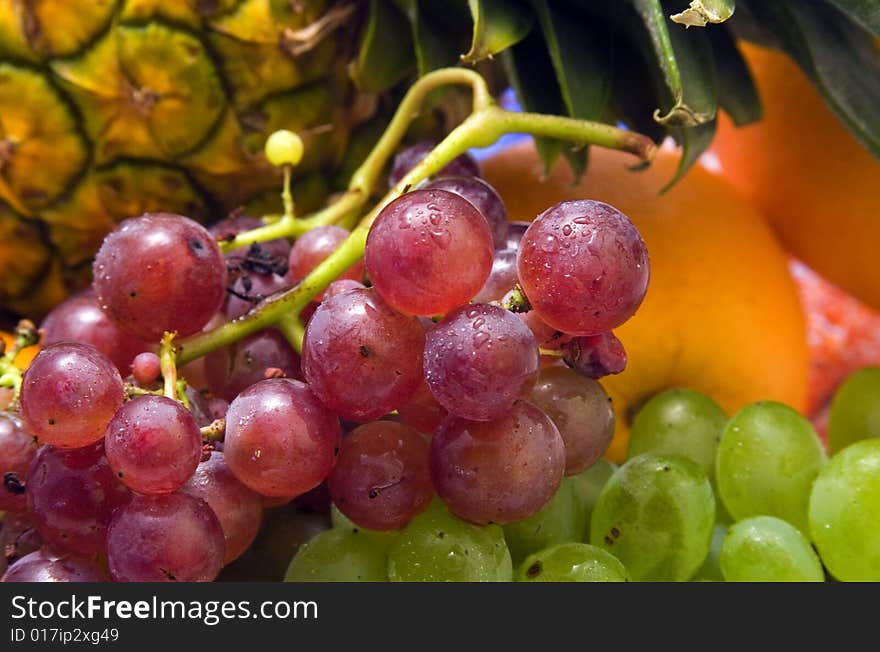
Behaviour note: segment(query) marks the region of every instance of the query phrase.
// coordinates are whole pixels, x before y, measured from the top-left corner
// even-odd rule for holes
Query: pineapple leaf
[[[875,36],[880,36],[880,3],[876,0],[828,0],[829,3],[835,6],[841,11],[847,14],[855,21],[871,32]]]
[[[565,107],[545,42],[539,30],[532,30],[527,37],[502,53],[502,62],[508,78],[515,91],[520,104],[526,111],[561,115],[565,114]],[[545,174],[549,173],[562,151],[563,143],[559,141],[535,137],[536,149],[542,162]]]
[[[467,50],[471,35],[470,28],[471,21],[466,0],[394,0],[409,18],[411,27],[419,76],[423,75],[433,70],[454,65],[459,62],[462,53]]]
[[[473,36],[470,50],[461,58],[465,62],[471,64],[493,56],[520,41],[531,29],[534,18],[533,14],[522,4],[502,0],[468,0],[473,22]]]
[[[709,122],[693,127],[680,127],[672,130],[672,135],[679,144],[682,150],[678,168],[675,176],[659,193],[664,194],[674,186],[687,172],[711,144],[716,132],[717,120],[713,119]]]
[[[827,104],[854,136],[876,157],[880,158],[880,63],[872,36],[831,5],[787,0],[768,3],[758,0],[751,0],[748,4],[755,17],[779,36],[785,50],[814,82]]]
[[[695,67],[701,67],[701,62],[697,61],[691,62],[682,60],[673,47],[673,38],[667,25],[665,11],[659,0],[630,0],[649,35],[656,59],[657,64],[662,72],[667,88],[672,97],[671,107],[663,115],[658,108],[655,113],[655,120],[669,127],[686,127],[700,125],[713,119],[715,114],[714,93],[706,93],[699,80],[689,80],[689,71],[682,72],[680,66],[693,63]],[[674,33],[678,35],[686,31],[677,29]]]
[[[690,4],[689,8],[677,14],[670,16],[671,21],[688,26],[704,27],[709,23],[722,23],[733,15],[735,8],[735,0],[693,0]]]
[[[716,67],[719,106],[725,110],[736,126],[743,126],[760,120],[762,116],[761,102],[750,71],[729,30],[722,28],[707,31],[713,50]]]
[[[352,77],[359,89],[365,92],[376,93],[386,90],[401,81],[412,69],[413,42],[407,18],[394,4],[379,0],[371,0],[368,19],[363,35],[357,58],[353,65]],[[387,34],[395,34],[396,38],[388,39]]]

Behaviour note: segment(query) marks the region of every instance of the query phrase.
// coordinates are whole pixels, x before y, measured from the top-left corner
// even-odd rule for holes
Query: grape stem
[[[226,422],[224,418],[218,418],[208,425],[200,428],[200,431],[203,439],[209,441],[222,441],[225,435]]]
[[[272,224],[244,233],[222,245],[227,250],[271,238],[294,236],[320,225],[335,223],[362,209],[379,180],[385,165],[399,144],[426,95],[437,87],[452,84],[471,85],[473,92],[473,112],[408,173],[363,217],[347,239],[296,286],[270,296],[243,316],[209,331],[182,340],[178,346],[178,362],[184,364],[265,328],[285,323],[286,334],[297,349],[301,349],[302,332],[291,325],[304,307],[342,273],[362,257],[369,230],[382,208],[411,188],[440,171],[448,163],[471,148],[489,146],[507,133],[524,133],[571,142],[582,145],[592,144],[628,152],[646,161],[653,159],[657,147],[647,136],[600,123],[548,115],[507,111],[497,106],[481,76],[474,71],[462,68],[448,68],[424,75],[409,90],[380,140],[360,168],[354,173],[348,190],[335,202],[321,211],[292,223],[284,217]]]
[[[177,354],[174,342],[175,337],[175,333],[165,332],[161,341],[159,357],[160,357],[160,370],[163,378],[164,386],[164,395],[173,400],[177,400],[178,394],[177,361]]]

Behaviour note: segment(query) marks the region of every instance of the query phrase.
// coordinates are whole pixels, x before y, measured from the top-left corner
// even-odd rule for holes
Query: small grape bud
[[[279,167],[283,165],[297,165],[301,160],[303,155],[304,147],[303,142],[299,135],[288,130],[277,130],[270,135],[267,140],[265,146],[265,153],[266,157],[271,164]]]

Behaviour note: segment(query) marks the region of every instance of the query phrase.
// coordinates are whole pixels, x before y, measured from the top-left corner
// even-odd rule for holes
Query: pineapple
[[[300,211],[318,207],[352,169],[394,103],[392,98],[416,75],[450,64],[479,65],[513,86],[526,109],[625,124],[659,141],[670,135],[683,149],[681,176],[711,141],[719,108],[741,125],[760,118],[760,102],[734,40],[742,36],[774,43],[787,51],[810,75],[844,123],[876,154],[880,154],[880,69],[872,41],[880,32],[876,3],[829,0],[363,0],[0,0],[0,313],[39,316],[88,276],[90,260],[104,235],[124,217],[157,210],[179,212],[207,222],[241,206],[261,212],[279,211],[279,175],[261,154],[267,135],[282,127],[302,134],[307,155],[297,168],[293,191]],[[588,151],[548,140],[537,144],[547,167],[564,155],[577,173],[586,170]]]

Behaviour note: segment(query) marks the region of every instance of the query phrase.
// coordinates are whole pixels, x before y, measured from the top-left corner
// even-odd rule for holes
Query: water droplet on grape
[[[550,234],[542,241],[541,246],[541,251],[548,253],[552,253],[558,251],[559,245],[558,240],[555,235]]]
[[[565,236],[570,236],[572,233],[573,229],[571,225],[567,224],[565,226],[564,224],[562,231]]]
[[[474,335],[473,341],[475,348],[480,348],[484,345],[491,339],[489,334],[483,332],[479,332]]]

